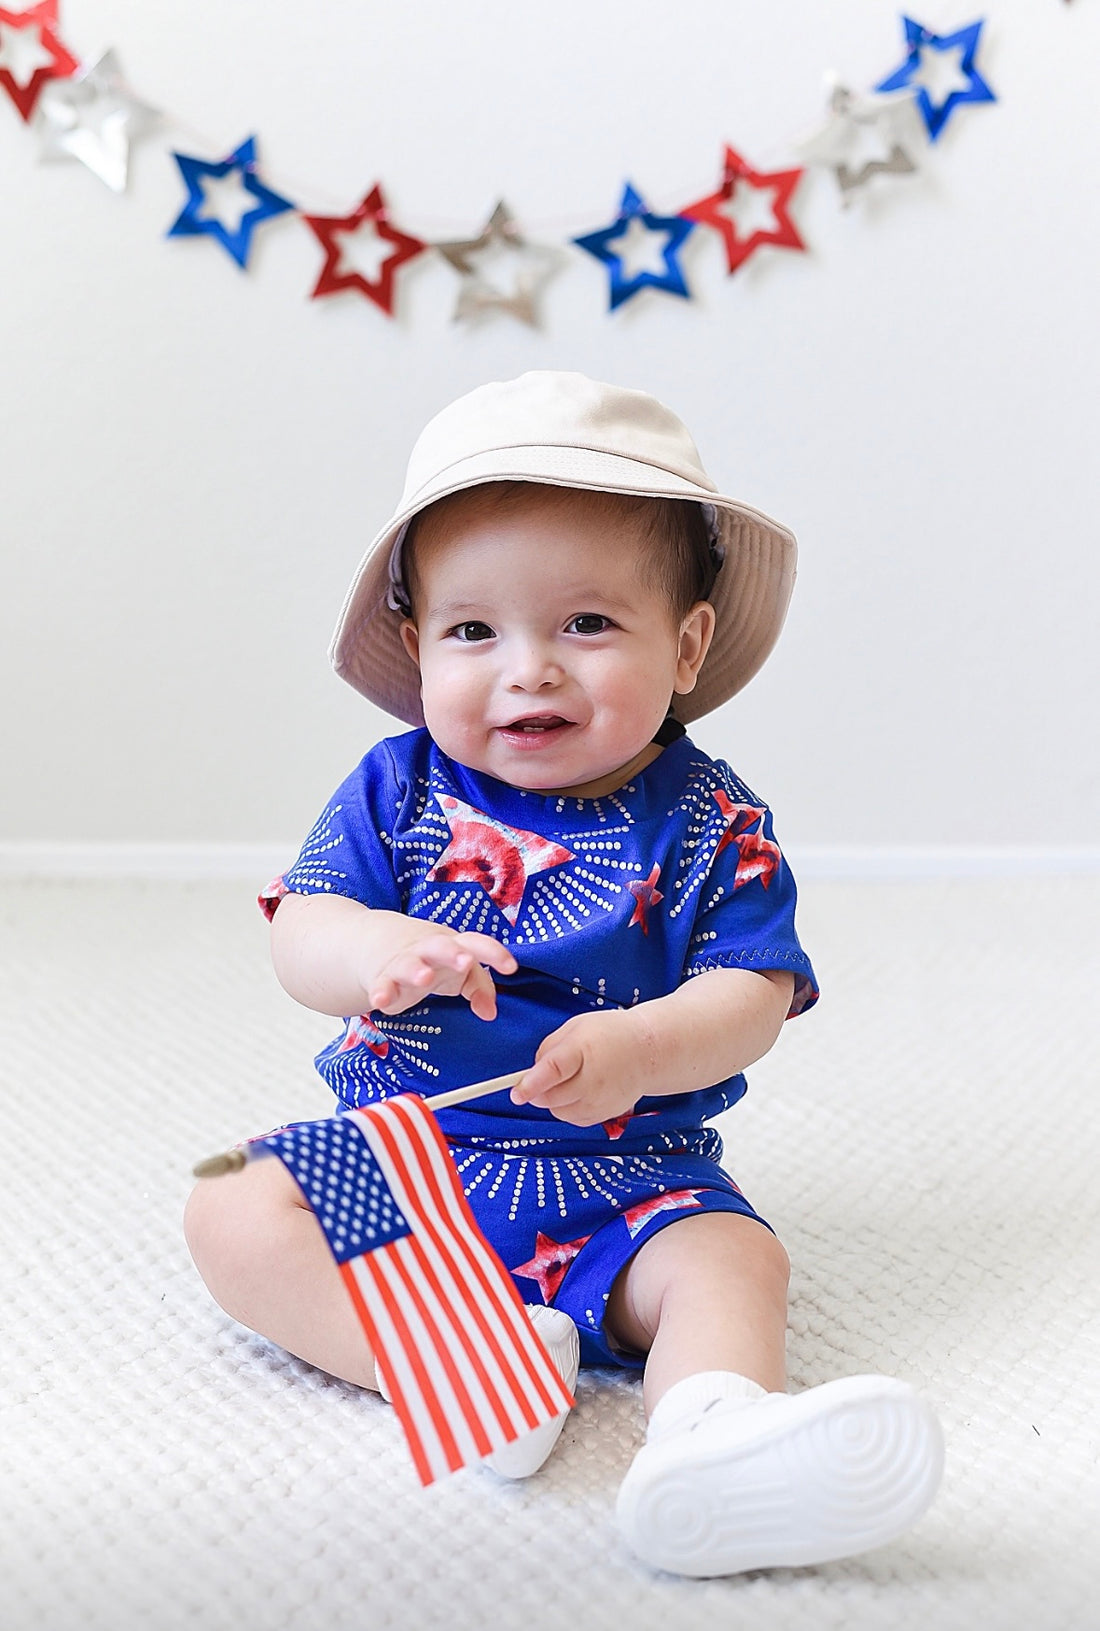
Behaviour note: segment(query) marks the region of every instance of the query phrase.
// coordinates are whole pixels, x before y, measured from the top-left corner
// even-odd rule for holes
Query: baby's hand
[[[537,1051],[535,1062],[510,1094],[515,1104],[529,1103],[548,1109],[557,1118],[580,1127],[593,1126],[627,1113],[644,1093],[644,1056],[632,1010],[611,1010],[574,1017],[546,1038]]]
[[[410,933],[398,950],[377,970],[368,988],[370,1010],[394,1015],[418,1004],[428,994],[465,997],[476,1017],[489,1021],[496,1017],[496,993],[489,967],[504,975],[513,974],[519,965],[506,946],[481,933],[460,933],[442,925],[423,923],[409,918]]]

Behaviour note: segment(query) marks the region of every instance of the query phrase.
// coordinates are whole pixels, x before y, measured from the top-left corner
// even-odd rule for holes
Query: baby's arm
[[[281,899],[272,923],[272,956],[279,982],[299,1003],[318,1011],[340,1017],[379,1011],[393,1015],[414,1006],[430,993],[465,997],[476,1016],[490,1021],[496,1015],[496,996],[490,968],[504,975],[516,972],[516,960],[504,945],[483,934],[464,933],[395,912],[370,908],[343,896],[290,894]]]
[[[738,1073],[764,1055],[773,1046],[789,1010],[795,980],[789,972],[719,969],[696,976],[669,995],[626,1008],[576,1016],[546,1038],[537,1052],[535,1063],[512,1092],[514,1102],[537,1104],[573,1125],[590,1126],[628,1112],[642,1096],[668,1096],[710,1086]]]

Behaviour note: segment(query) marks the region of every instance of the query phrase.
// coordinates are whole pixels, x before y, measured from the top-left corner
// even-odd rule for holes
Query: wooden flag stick
[[[516,1085],[524,1074],[523,1069],[429,1097],[424,1100],[425,1105],[434,1112],[454,1106],[500,1090],[510,1089]]]
[[[434,1112],[472,1100],[493,1092],[513,1088],[525,1072],[519,1070],[429,1097],[424,1100],[425,1106]],[[245,1144],[195,1163],[192,1174],[198,1178],[214,1177],[242,1170],[251,1158],[271,1153],[263,1146],[255,1147]]]

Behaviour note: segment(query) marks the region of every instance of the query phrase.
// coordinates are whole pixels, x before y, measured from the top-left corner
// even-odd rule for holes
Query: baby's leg
[[[647,1439],[623,1481],[616,1507],[620,1526],[631,1547],[649,1562],[673,1572],[703,1576],[829,1561],[881,1545],[905,1531],[926,1510],[939,1484],[943,1461],[942,1433],[932,1411],[907,1385],[883,1376],[851,1376],[789,1397],[782,1389],[787,1261],[781,1247],[761,1224],[742,1216],[713,1212],[670,1223],[644,1245],[618,1277],[608,1304],[607,1333],[624,1346],[648,1352],[644,1391],[650,1419]]]
[[[185,1235],[195,1263],[214,1298],[231,1317],[331,1375],[390,1395],[380,1384],[365,1336],[317,1220],[281,1160],[263,1159],[248,1164],[239,1174],[200,1181],[189,1199],[185,1214]],[[551,1452],[567,1417],[565,1413],[490,1456],[487,1465],[506,1478],[525,1478],[537,1471]],[[567,1316],[540,1305],[528,1313],[571,1392],[575,1385],[579,1354],[576,1328]]]
[[[605,1327],[619,1346],[648,1354],[643,1388],[647,1415],[672,1385],[699,1372],[729,1371],[748,1378],[767,1391],[781,1391],[785,1385],[785,1349],[789,1261],[782,1245],[762,1223],[741,1214],[713,1211],[678,1220],[659,1231],[645,1243],[618,1276],[609,1299]]]
[[[231,1317],[329,1374],[371,1389],[379,1389],[373,1359],[334,1260],[315,1217],[281,1160],[264,1159],[251,1162],[238,1174],[201,1180],[189,1198],[184,1219],[186,1239],[197,1267],[213,1297]]]

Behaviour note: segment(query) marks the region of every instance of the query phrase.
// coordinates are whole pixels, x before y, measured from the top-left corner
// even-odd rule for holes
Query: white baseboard
[[[297,854],[297,844],[89,842],[0,841],[0,876],[51,879],[239,880],[258,887],[287,866]],[[797,877],[802,880],[898,881],[955,877],[963,878],[1089,874],[1100,873],[1100,846],[806,846],[790,846],[787,851]]]
[[[69,879],[135,879],[183,881],[244,880],[259,887],[290,865],[298,851],[297,843],[276,844],[214,843],[0,841],[0,876]]]
[[[796,878],[808,880],[898,881],[944,878],[1025,877],[1100,873],[1100,846],[866,846],[785,846]]]

